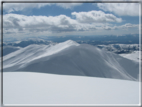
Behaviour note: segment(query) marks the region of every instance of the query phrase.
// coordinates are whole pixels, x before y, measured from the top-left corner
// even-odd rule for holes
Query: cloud
[[[105,11],[113,12],[114,13],[120,16],[139,16],[139,3],[97,3],[97,6],[101,9]]]
[[[127,24],[119,26],[115,26],[111,23],[108,22],[119,22],[120,19],[110,14],[103,14],[102,16],[99,14],[97,14],[97,16],[94,15],[94,17],[92,16],[92,11],[89,12],[73,12],[72,15],[76,15],[76,18],[72,18],[65,15],[51,16],[29,16],[17,14],[7,14],[3,16],[3,22],[4,34],[16,34],[21,33],[19,34],[26,33],[36,33],[36,34],[45,32],[52,33],[57,33],[83,31],[88,31],[105,30],[110,30],[123,29],[127,29],[139,27],[137,26],[139,25]],[[86,18],[92,18],[89,22],[88,22]],[[83,18],[78,18],[81,17],[86,17],[85,19]],[[99,11],[98,12],[99,13],[101,13],[103,12]],[[97,13],[97,12],[96,10],[95,13]],[[80,15],[79,17],[77,16]],[[98,16],[98,15],[99,15],[99,19]],[[90,17],[89,16],[90,14]],[[107,23],[104,23],[105,22]]]
[[[27,30],[31,32],[34,31],[46,31],[57,32],[61,32],[80,30],[78,26],[79,26],[78,22],[76,20],[72,19],[71,18],[64,15],[54,16],[55,17],[51,16],[47,17],[48,16],[29,16],[14,14],[7,14],[3,16],[5,17],[4,18],[3,23],[5,24],[3,24],[5,29],[7,28],[14,29]]]
[[[135,24],[127,23],[118,27],[119,28],[124,29],[135,28],[139,28],[139,24]]]
[[[104,22],[102,23],[107,22],[122,22],[122,19],[120,18],[118,18],[112,14],[107,14],[101,11],[91,11],[87,12],[77,12],[79,13],[76,12],[70,13],[75,16],[78,21],[82,23],[97,23]]]
[[[137,3],[97,3],[97,6],[101,9],[105,11],[109,11],[121,16],[129,15],[130,16],[138,16],[139,14],[139,4]],[[35,8],[42,8],[40,7],[55,5],[65,9],[71,9],[77,6],[80,6],[84,3],[4,3],[4,10],[9,13],[16,11],[22,11]],[[124,1],[131,1],[129,0],[121,0]],[[71,0],[72,2],[75,0]],[[85,0],[83,1],[87,1],[89,0]],[[4,0],[6,1],[8,0]],[[93,1],[95,0],[91,0]]]

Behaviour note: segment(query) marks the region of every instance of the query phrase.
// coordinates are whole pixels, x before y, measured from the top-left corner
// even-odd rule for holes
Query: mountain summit
[[[94,77],[113,78],[117,79],[134,80],[138,80],[139,68],[139,63],[122,57],[116,54],[102,50],[94,46],[86,44],[79,44],[71,40],[70,40],[54,45],[30,45],[24,48],[20,49],[5,56],[4,57],[4,63],[3,61],[4,67],[4,72],[9,71],[15,71],[19,72],[20,71],[35,72],[48,73],[66,75],[88,76]]]

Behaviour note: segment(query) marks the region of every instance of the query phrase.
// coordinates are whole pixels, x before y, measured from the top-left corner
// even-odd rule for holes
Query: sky
[[[133,34],[138,34],[139,32],[139,14],[140,10],[139,8],[140,4],[138,3],[4,3],[3,6],[3,36],[6,37],[13,37],[18,38],[29,37],[50,36],[66,36],[70,35],[74,36],[78,35],[83,36],[110,35],[115,35],[120,36],[118,35]]]

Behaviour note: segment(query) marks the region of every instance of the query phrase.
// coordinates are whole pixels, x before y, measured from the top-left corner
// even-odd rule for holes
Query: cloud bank
[[[102,22],[100,23],[104,22],[102,23],[107,22],[122,22],[122,19],[120,18],[118,18],[112,14],[107,14],[101,11],[91,11],[87,12],[77,12],[79,13],[76,12],[70,13],[75,16],[77,20],[78,21],[82,23],[93,23],[94,22],[99,23]]]
[[[122,22],[122,19],[115,16],[111,14],[105,14],[104,12],[100,11],[90,11],[88,12],[74,12],[70,13],[76,18],[72,18],[65,15],[51,16],[29,16],[17,14],[7,14],[3,16],[3,20],[4,34],[8,34],[23,33],[27,32],[30,33],[44,32],[57,33],[65,32],[82,31],[86,31],[105,30],[112,30],[123,29],[138,28],[138,25],[136,24],[130,24],[130,23],[118,26],[114,26],[113,22],[118,23]]]
[[[137,3],[97,3],[97,6],[104,11],[107,11],[115,13],[116,15],[123,16],[139,16],[139,5],[141,4]]]

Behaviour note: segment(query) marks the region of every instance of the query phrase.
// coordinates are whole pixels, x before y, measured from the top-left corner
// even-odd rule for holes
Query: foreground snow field
[[[19,104],[71,104],[101,104],[99,105],[106,104],[131,104],[138,105],[139,103],[139,82],[133,81],[115,79],[111,79],[92,77],[73,76],[61,75],[49,74],[43,73],[23,72],[4,72],[3,81],[4,81],[3,88],[4,94],[3,92],[4,98],[4,105]]]

